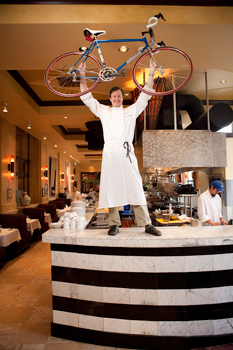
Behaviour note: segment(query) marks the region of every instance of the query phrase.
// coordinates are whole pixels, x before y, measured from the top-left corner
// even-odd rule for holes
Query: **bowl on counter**
[[[179,218],[179,214],[173,213],[172,215],[171,213],[170,220],[178,220]]]
[[[163,217],[163,221],[165,222],[169,222],[170,220],[170,214],[164,214],[162,215]]]

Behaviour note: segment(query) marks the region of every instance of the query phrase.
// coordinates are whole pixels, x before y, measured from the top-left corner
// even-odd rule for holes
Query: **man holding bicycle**
[[[136,119],[146,107],[151,95],[142,92],[136,102],[127,108],[123,108],[123,91],[118,87],[113,87],[110,92],[110,99],[112,107],[106,106],[101,104],[94,98],[90,92],[81,96],[83,102],[101,121],[103,129],[104,141],[103,158],[102,162],[100,188],[99,203],[99,208],[108,208],[109,212],[108,216],[109,228],[108,235],[116,235],[119,231],[119,227],[121,224],[118,207],[130,204],[132,205],[137,223],[137,226],[145,226],[145,232],[157,236],[161,236],[161,232],[151,224],[151,222],[142,185],[142,180],[140,175],[132,141],[133,141]],[[156,64],[152,59],[150,62],[150,73],[145,89],[152,90],[154,79],[154,75],[156,68]],[[83,63],[79,66],[80,72],[80,88],[83,93],[87,88],[85,77],[85,66]]]

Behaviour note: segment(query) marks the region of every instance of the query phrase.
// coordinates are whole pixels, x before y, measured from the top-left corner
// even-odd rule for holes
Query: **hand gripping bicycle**
[[[187,54],[179,49],[172,47],[166,47],[163,42],[156,43],[152,27],[156,26],[159,18],[164,19],[162,13],[150,18],[146,27],[148,31],[142,32],[142,38],[138,39],[124,39],[98,40],[99,36],[107,33],[102,30],[91,30],[87,28],[84,31],[85,39],[91,42],[90,46],[79,51],[66,53],[59,56],[50,63],[45,73],[45,82],[50,91],[61,97],[77,97],[85,94],[95,89],[100,82],[108,82],[113,80],[118,76],[124,76],[125,72],[125,66],[134,59],[138,58],[133,67],[132,76],[135,85],[142,91],[150,95],[169,95],[179,90],[185,86],[191,77],[193,68],[191,60]],[[100,46],[109,43],[126,43],[129,42],[137,42],[145,46],[140,46],[139,51],[116,68],[111,67],[106,65]],[[151,58],[156,62],[157,68],[154,78],[154,92],[150,92],[144,88],[149,76],[150,68],[150,60]],[[87,89],[84,93],[80,91],[80,77],[86,79]],[[85,63],[85,76],[82,76],[79,67],[81,63]],[[97,48],[99,59],[91,54],[95,47]],[[146,35],[149,35],[150,41],[147,40]]]

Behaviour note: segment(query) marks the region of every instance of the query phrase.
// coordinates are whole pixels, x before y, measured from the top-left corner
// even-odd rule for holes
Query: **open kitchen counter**
[[[85,230],[81,232],[61,229],[51,229],[42,235],[42,241],[51,244],[51,251],[53,306],[52,336],[106,346],[137,349],[172,349],[187,349],[233,342],[233,230],[232,226],[200,227],[169,227],[160,227],[163,236],[157,237],[145,233],[143,227],[121,228],[117,236],[107,236],[107,229]]]

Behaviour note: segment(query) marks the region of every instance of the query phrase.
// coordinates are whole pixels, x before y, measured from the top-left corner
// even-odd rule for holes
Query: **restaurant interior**
[[[225,191],[222,195],[223,215],[228,224],[232,224],[233,214],[233,76],[232,61],[233,9],[231,1],[174,1],[153,2],[136,0],[132,6],[131,2],[83,1],[58,2],[52,1],[9,1],[0,3],[0,43],[2,53],[0,57],[0,152],[1,156],[0,171],[0,228],[10,230],[14,243],[6,241],[0,245],[0,265],[3,281],[8,278],[3,269],[14,261],[20,264],[19,257],[33,249],[35,255],[44,256],[46,249],[41,247],[41,236],[50,228],[50,224],[59,221],[58,212],[71,205],[74,185],[84,196],[94,192],[98,198],[103,145],[102,129],[100,123],[79,98],[64,98],[50,92],[44,81],[45,70],[53,59],[67,52],[78,51],[81,46],[89,46],[83,34],[85,28],[107,31],[103,39],[138,38],[144,30],[149,18],[161,12],[166,20],[159,23],[154,30],[157,41],[163,40],[167,46],[177,47],[189,55],[193,64],[193,74],[187,85],[176,94],[163,97],[153,97],[146,111],[138,120],[135,132],[134,144],[149,210],[156,226],[156,214],[172,206],[174,212],[197,218],[197,200],[199,195],[207,189],[213,179],[222,180]],[[104,104],[109,105],[109,89],[114,86],[122,86],[124,93],[124,105],[128,106],[133,102],[136,91],[131,75],[133,61],[127,67],[125,76],[117,77],[114,81],[101,83],[92,93],[95,98]],[[112,44],[102,50],[108,66],[114,67],[127,59],[127,53],[120,52],[119,45]],[[13,350],[18,343],[26,344],[25,339],[19,338],[12,343],[15,333],[7,329],[8,339],[0,333],[0,350]],[[108,349],[100,346],[86,347],[80,343],[61,341],[59,349]],[[54,349],[52,337],[42,334],[41,347],[29,347],[24,349],[47,350]],[[129,54],[133,55],[139,48],[135,43],[127,43]],[[133,213],[126,208],[123,214],[131,224]],[[42,303],[40,307],[51,308],[51,303]],[[63,195],[65,187],[68,191],[67,199]],[[18,324],[25,323],[19,318]]]

